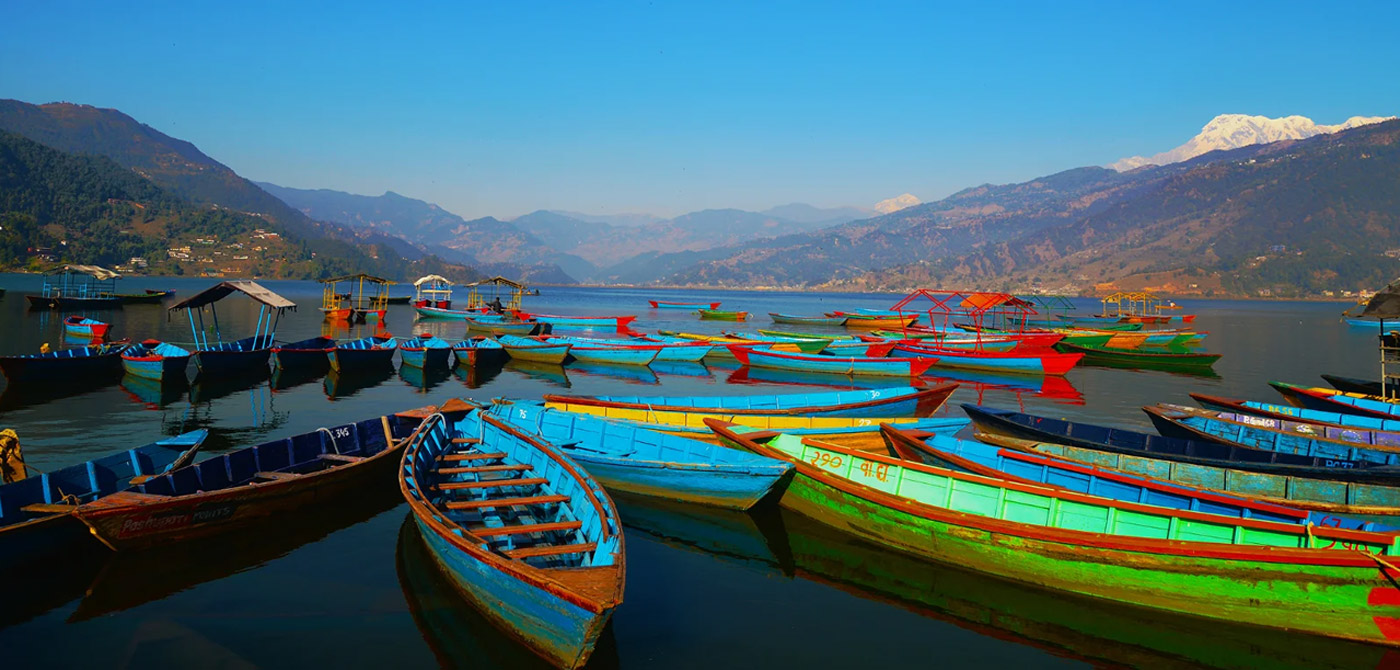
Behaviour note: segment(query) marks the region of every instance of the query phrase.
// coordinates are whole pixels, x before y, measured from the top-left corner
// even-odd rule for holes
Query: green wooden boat
[[[870,541],[934,561],[974,567],[989,574],[1085,596],[1205,618],[1400,647],[1399,543],[1393,535],[1233,518],[1101,498],[1073,492],[952,471],[768,431],[755,431],[709,418],[705,422],[727,444],[795,464],[798,473],[780,502],[783,506]]]
[[[744,321],[748,319],[748,312],[744,311],[737,311],[706,309],[698,309],[697,312],[702,320]]]
[[[758,333],[769,336],[805,339],[824,339],[836,341],[847,340],[854,340],[859,339],[855,336],[840,334],[836,334],[822,333],[824,334],[783,331],[767,329],[759,329]]]
[[[1063,340],[1055,345],[1055,349],[1067,353],[1084,353],[1083,363],[1111,366],[1137,367],[1166,370],[1210,368],[1222,355],[1194,351],[1180,348],[1156,349],[1125,349],[1069,343]]]

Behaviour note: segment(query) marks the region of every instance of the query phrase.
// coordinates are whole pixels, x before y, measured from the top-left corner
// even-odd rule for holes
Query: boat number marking
[[[867,477],[873,477],[879,481],[883,482],[887,481],[889,464],[875,463],[868,461],[863,461],[860,465],[860,469],[862,474]]]
[[[333,437],[338,439],[341,438],[349,437],[351,433],[349,426],[343,426],[335,429],[332,432]]]
[[[812,464],[829,469],[833,469],[841,467],[843,461],[841,456],[825,452],[816,452],[810,460]]]

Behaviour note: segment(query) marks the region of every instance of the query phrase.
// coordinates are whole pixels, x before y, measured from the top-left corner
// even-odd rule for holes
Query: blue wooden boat
[[[570,338],[551,338],[551,341],[560,340],[569,343],[569,354],[580,362],[616,365],[646,366],[655,360],[663,346],[632,343],[605,343],[594,340],[585,342]]]
[[[1205,409],[1304,423],[1318,424],[1324,426],[1339,426],[1368,431],[1400,432],[1400,419],[1387,419],[1334,412],[1307,409],[1284,405],[1228,398],[1197,393],[1188,394]]]
[[[1343,317],[1343,319],[1348,326],[1360,328],[1378,329],[1382,326],[1382,321],[1378,319],[1368,318]],[[1392,325],[1400,325],[1396,320],[1389,320]]]
[[[1370,520],[1339,516],[1326,512],[1308,510],[1261,499],[1228,494],[1170,481],[1107,470],[1050,456],[957,439],[951,435],[923,433],[916,428],[886,425],[882,427],[891,455],[906,460],[1012,481],[1044,485],[1107,498],[1240,518],[1248,518],[1304,525],[1325,526],[1377,532],[1400,532],[1400,527],[1392,527]]]
[[[201,429],[128,450],[115,453],[83,463],[28,477],[0,487],[0,566],[11,566],[51,556],[84,541],[90,541],[88,531],[72,514],[81,505],[91,503],[124,490],[135,483],[189,465],[208,435],[208,430]]]
[[[336,347],[336,341],[326,337],[316,337],[272,347],[271,357],[273,368],[277,370],[323,370],[329,363],[329,355]]]
[[[152,339],[148,339],[139,343],[131,345],[121,354],[122,365],[127,373],[134,376],[152,380],[178,379],[186,380],[186,371],[191,352],[178,346]]]
[[[115,294],[115,281],[121,278],[118,273],[97,266],[83,265],[65,265],[43,273],[42,293],[25,295],[31,309],[109,309],[122,307],[122,299]]]
[[[67,335],[79,338],[103,338],[110,328],[110,324],[86,317],[74,315],[64,318],[64,328]]]
[[[509,335],[498,335],[496,339],[503,345],[511,359],[561,365],[567,357],[570,346],[567,342],[547,341],[540,337],[524,337]]]
[[[543,437],[586,468],[592,476],[609,488],[633,494],[742,510],[750,509],[775,490],[781,490],[791,475],[792,467],[788,464],[710,443],[572,412],[546,408],[539,404],[498,400],[490,410],[492,414]]]
[[[397,465],[400,451],[415,428],[436,409],[430,407],[356,422],[331,426],[218,455],[190,466],[134,483],[132,487],[78,507],[74,513],[102,543],[117,551],[144,548],[211,536],[262,523],[281,523],[294,517],[320,514],[339,497],[365,497],[366,487],[383,486]]]
[[[731,345],[727,348],[742,365],[814,373],[832,374],[848,376],[874,376],[917,377],[927,371],[937,359],[932,357],[910,358],[862,358],[815,354],[786,353],[741,345]]]
[[[415,305],[415,309],[419,317],[427,319],[450,320],[455,320],[462,321],[480,317],[485,314],[479,310],[461,310],[432,306],[423,304]]]
[[[1008,374],[1064,375],[1078,363],[1084,354],[1076,353],[1059,353],[1051,350],[1026,352],[996,352],[950,349],[904,341],[895,346],[889,355],[895,358],[934,358],[934,367],[985,371]]]
[[[199,375],[230,375],[245,374],[256,366],[266,369],[274,340],[275,329],[285,311],[296,309],[296,304],[252,281],[241,280],[223,282],[198,293],[170,307],[169,311],[186,310],[196,348],[193,355]],[[241,293],[258,303],[259,307],[254,333],[251,337],[225,343],[219,328],[215,303],[234,293]],[[206,306],[213,316],[213,341],[205,328],[204,317]]]
[[[1289,403],[1302,408],[1325,411],[1339,412],[1384,419],[1400,419],[1400,404],[1388,401],[1380,397],[1362,394],[1349,393],[1323,388],[1307,387],[1279,382],[1269,382],[1270,386],[1280,393]]]
[[[683,338],[659,336],[633,336],[629,341],[645,344],[656,344],[661,346],[654,362],[691,362],[698,363],[714,349],[714,345],[709,343],[683,339]]]
[[[1381,383],[1376,380],[1355,378],[1326,374],[1319,375],[1334,388],[1342,392],[1381,396],[1386,395],[1385,390],[1391,396],[1400,396],[1400,383],[1392,382],[1386,384],[1387,388],[1383,390]]]
[[[46,353],[0,356],[0,370],[11,384],[23,382],[45,382],[69,384],[77,384],[121,375],[122,369],[121,353],[127,348],[126,344],[103,344],[94,346],[70,348]]]
[[[963,408],[975,424],[980,439],[983,433],[1036,442],[1046,442],[1105,452],[1152,458],[1177,464],[1189,464],[1332,481],[1374,483],[1390,486],[1400,485],[1400,469],[1368,462],[1267,451],[1213,441],[1187,440],[979,406],[964,403]]]
[[[481,410],[465,412],[447,410],[429,417],[408,442],[399,471],[399,485],[425,542],[438,565],[461,594],[495,625],[558,667],[575,668],[585,664],[614,609],[621,603],[625,576],[625,555],[622,529],[612,500],[578,463],[550,443]]]
[[[649,304],[652,309],[676,309],[689,310],[706,309],[717,310],[721,304],[720,302],[679,302],[669,301],[649,300]]]
[[[487,320],[472,318],[465,319],[468,331],[492,334],[496,336],[505,335],[526,336],[552,332],[552,327],[546,324],[531,320],[517,320],[513,319],[497,320]]]
[[[455,367],[473,367],[479,364],[487,364],[503,362],[507,358],[505,350],[500,343],[493,339],[480,336],[466,338],[452,345]]]
[[[688,396],[570,396],[547,394],[543,396],[544,401],[640,409],[661,409],[690,412],[719,412],[737,414],[780,414],[818,416],[930,416],[939,409],[956,388],[956,383],[936,386],[904,386],[887,388],[772,395]]]
[[[841,326],[846,323],[847,318],[843,316],[834,317],[824,316],[804,316],[776,313],[768,313],[773,323],[788,324],[828,326]]]
[[[449,368],[449,359],[453,349],[451,344],[430,334],[425,333],[416,337],[404,339],[398,344],[401,360],[404,365],[420,368]]]
[[[1170,437],[1214,441],[1268,451],[1345,460],[1371,462],[1384,465],[1400,465],[1400,433],[1358,430],[1342,427],[1329,428],[1316,425],[1199,409],[1171,404],[1161,404],[1143,408],[1160,434]]]
[[[391,367],[394,353],[397,349],[397,340],[390,336],[381,336],[375,335],[348,342],[339,343],[328,355],[331,367],[338,372],[350,373],[384,367]]]

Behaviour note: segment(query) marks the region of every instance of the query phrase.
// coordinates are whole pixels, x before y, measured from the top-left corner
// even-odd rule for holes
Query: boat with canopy
[[[261,365],[265,371],[272,348],[275,331],[282,315],[288,310],[295,311],[297,304],[252,281],[239,280],[222,282],[169,307],[170,312],[185,310],[189,319],[195,349],[193,355],[200,376],[207,374],[229,374],[242,373]],[[219,323],[215,303],[235,293],[240,293],[260,304],[253,336],[225,343]],[[206,306],[212,319],[213,340],[205,322]]]

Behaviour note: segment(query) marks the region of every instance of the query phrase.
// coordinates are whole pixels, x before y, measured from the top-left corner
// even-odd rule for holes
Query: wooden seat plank
[[[477,438],[452,438],[451,443],[454,444],[481,444],[481,439]]]
[[[327,453],[319,455],[319,459],[323,460],[347,463],[352,463],[364,460],[364,457]]]
[[[78,506],[73,505],[42,503],[35,503],[21,507],[20,510],[27,513],[36,514],[61,514],[70,512]]]
[[[440,467],[435,471],[439,474],[460,474],[481,473],[504,472],[526,472],[534,469],[532,465],[526,464],[501,464],[494,465],[463,467]]]
[[[301,477],[302,475],[298,473],[284,472],[259,472],[254,475],[255,479],[282,480],[295,479]]]
[[[479,527],[470,529],[471,533],[478,536],[498,536],[576,530],[582,527],[582,521],[566,521],[560,522],[523,524],[498,527]]]
[[[508,558],[527,558],[583,553],[597,549],[597,543],[578,543],[580,544],[549,545],[510,550],[503,552]]]
[[[543,484],[549,481],[545,478],[503,478],[469,482],[445,482],[437,485],[437,489],[446,491],[453,490],[472,490],[490,488],[518,486],[530,486]]]
[[[507,454],[503,452],[470,452],[468,453],[451,453],[440,455],[438,458],[439,462],[458,462],[480,460],[492,460],[504,458]]]
[[[450,510],[465,510],[532,505],[566,502],[570,497],[562,494],[550,494],[552,495],[532,496],[464,501],[455,501],[443,503]]]

